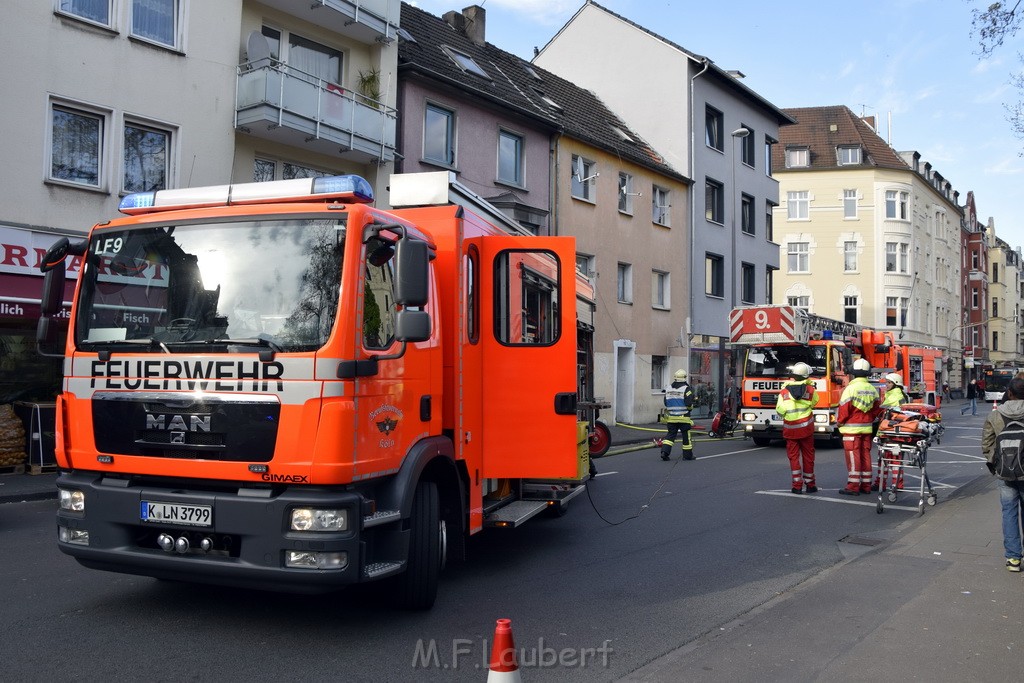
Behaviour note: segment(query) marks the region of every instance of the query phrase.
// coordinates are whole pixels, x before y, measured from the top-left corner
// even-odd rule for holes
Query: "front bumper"
[[[358,492],[310,487],[292,487],[281,489],[238,488],[214,490],[177,486],[172,483],[144,484],[94,473],[72,472],[59,475],[57,488],[84,491],[86,502],[84,513],[58,510],[58,527],[88,531],[88,545],[59,541],[60,550],[90,568],[176,580],[210,583],[268,590],[312,593],[325,592],[366,579],[361,569],[367,564],[367,540],[361,530],[364,499]],[[212,507],[212,524],[203,527],[165,522],[143,522],[139,508],[142,500]],[[337,532],[299,532],[289,529],[290,511],[297,506],[348,509],[348,531]],[[286,551],[308,551],[347,554],[344,568],[312,569],[285,567]],[[160,533],[189,540],[188,552],[164,551],[157,542]],[[394,534],[390,544],[397,555],[403,536],[398,524],[393,530],[375,529],[375,534]],[[209,539],[211,551],[201,549],[201,539]]]

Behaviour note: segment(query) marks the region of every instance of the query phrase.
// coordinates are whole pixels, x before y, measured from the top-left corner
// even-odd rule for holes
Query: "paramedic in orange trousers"
[[[854,496],[870,493],[872,470],[871,450],[872,446],[873,424],[880,411],[879,392],[867,379],[871,369],[869,362],[863,358],[854,361],[851,373],[854,377],[843,391],[837,415],[837,421],[842,438],[848,474],[846,488],[839,490],[840,494]]]
[[[817,492],[814,470],[815,453],[814,446],[814,427],[812,410],[817,401],[813,380],[807,379],[812,369],[806,363],[798,362],[791,369],[792,380],[784,384],[777,401],[776,411],[783,419],[783,435],[785,439],[787,455],[791,466],[791,493],[801,494],[805,486],[808,493]]]

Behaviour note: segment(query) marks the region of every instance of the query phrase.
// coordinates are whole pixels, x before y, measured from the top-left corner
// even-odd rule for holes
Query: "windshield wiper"
[[[277,342],[268,336],[262,334],[256,337],[232,339],[228,338],[219,338],[207,341],[206,343],[213,344],[228,344],[263,347],[259,353],[260,360],[265,362],[273,360],[276,353],[284,352],[284,348]]]
[[[90,344],[96,346],[138,346],[147,347],[150,349],[161,349],[164,353],[171,354],[170,350],[164,342],[151,338],[138,338],[136,339],[130,339],[86,340],[82,343]],[[105,362],[108,361],[112,353],[112,349],[108,348],[103,348],[98,351],[100,360]]]

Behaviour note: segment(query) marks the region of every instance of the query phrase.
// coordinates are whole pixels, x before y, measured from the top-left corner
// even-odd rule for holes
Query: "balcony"
[[[243,64],[237,69],[235,129],[260,138],[329,155],[344,154],[346,159],[362,164],[394,161],[397,113],[394,109],[288,66],[262,59],[262,64]]]
[[[400,20],[400,0],[308,0],[297,2],[293,0],[261,0],[262,4],[363,43],[368,44],[375,42],[389,43],[396,38]]]

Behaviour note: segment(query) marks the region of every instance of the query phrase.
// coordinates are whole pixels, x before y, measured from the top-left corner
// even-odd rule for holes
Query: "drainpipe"
[[[694,104],[694,82],[710,68],[710,60],[705,57],[701,57],[703,68],[691,78],[689,90],[689,125],[691,134],[690,149],[690,164],[689,175],[696,185],[695,173],[696,139]],[[689,318],[689,324],[685,325],[685,339],[681,339],[685,356],[684,366],[689,371],[691,347],[690,342],[694,329],[692,322],[694,314],[694,290],[692,276],[690,285]],[[695,238],[696,208],[695,196],[696,192],[695,186],[691,184],[691,191],[689,195],[690,221],[690,254],[691,264],[690,273],[696,272]]]
[[[562,135],[562,131],[557,131],[551,138],[550,148],[549,153],[551,158],[552,170],[552,181],[549,187],[549,214],[552,218],[550,222],[550,233],[554,236],[559,235],[559,206],[558,202],[559,194],[559,183],[560,177],[559,173],[558,142]]]

